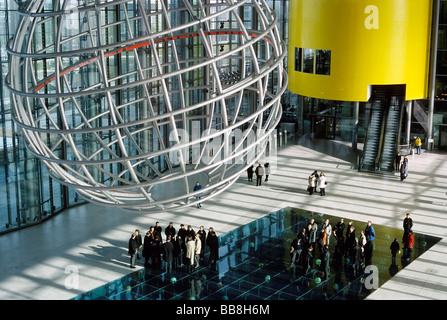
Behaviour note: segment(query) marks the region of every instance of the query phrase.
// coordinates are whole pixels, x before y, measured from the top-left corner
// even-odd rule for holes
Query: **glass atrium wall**
[[[440,5],[438,34],[437,61],[436,75],[435,96],[433,126],[434,148],[447,149],[447,0],[441,0]],[[415,127],[422,131],[417,119],[413,117],[412,128]],[[424,100],[422,103],[424,107],[429,104]]]

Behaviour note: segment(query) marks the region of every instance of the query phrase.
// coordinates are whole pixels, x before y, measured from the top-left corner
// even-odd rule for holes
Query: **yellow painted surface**
[[[430,49],[432,0],[291,0],[290,4],[289,57],[289,90],[301,95],[325,99],[348,101],[368,101],[368,85],[406,84],[406,100],[427,98]],[[319,75],[295,71],[295,47],[327,50],[331,50],[331,62],[330,75]]]

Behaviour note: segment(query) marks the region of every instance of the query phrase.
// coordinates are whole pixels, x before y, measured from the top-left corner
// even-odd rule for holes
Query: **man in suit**
[[[129,240],[128,248],[128,252],[130,256],[130,268],[136,268],[135,265],[135,261],[136,255],[138,251],[138,248],[136,240],[136,235],[134,232]]]
[[[208,233],[210,236],[209,244],[210,250],[210,252],[208,266],[212,266],[210,267],[215,269],[218,258],[218,254],[219,246],[218,238],[215,232],[213,231],[212,231]]]
[[[138,228],[137,230],[136,228],[135,233],[136,237],[135,238],[137,245],[137,249],[138,247],[136,257],[138,259],[140,259],[140,254],[139,256],[140,250],[142,247],[142,239],[141,235]]]
[[[166,240],[162,245],[163,260],[165,265],[165,272],[167,273],[172,272],[172,266],[173,256],[174,246],[171,240],[171,236],[168,236]]]
[[[165,229],[165,233],[166,239],[170,236],[171,238],[171,242],[172,240],[172,238],[173,240],[176,234],[176,230],[174,226],[173,227],[173,222],[170,222],[168,226]]]

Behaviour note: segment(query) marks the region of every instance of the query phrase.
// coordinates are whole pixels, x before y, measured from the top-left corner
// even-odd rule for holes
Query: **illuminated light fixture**
[[[287,77],[283,65],[286,49],[277,29],[277,15],[263,0],[175,1],[176,7],[165,0],[151,1],[151,6],[142,9],[133,7],[134,1],[112,0],[95,0],[66,1],[34,0],[20,8],[21,17],[14,37],[8,45],[10,72],[6,78],[12,96],[13,119],[20,128],[29,150],[45,164],[52,178],[61,184],[75,189],[78,194],[92,203],[143,212],[173,210],[203,202],[219,194],[231,186],[250,165],[263,158],[270,147],[282,112],[280,98],[287,86]],[[257,24],[251,29],[244,25],[244,18],[237,15],[247,6]],[[222,54],[217,44],[219,36],[229,36],[234,45]],[[124,30],[114,43],[107,35],[111,30]],[[122,13],[111,22],[104,18],[109,10]],[[221,18],[229,19],[232,29],[218,28]],[[42,27],[53,32],[42,45]],[[201,191],[193,191],[197,180],[202,186]],[[188,16],[183,24],[179,24],[180,17]],[[220,74],[230,75],[224,82]],[[245,67],[248,63],[253,67],[248,71]]]

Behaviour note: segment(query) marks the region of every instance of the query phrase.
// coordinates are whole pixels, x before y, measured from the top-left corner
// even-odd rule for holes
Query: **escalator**
[[[384,173],[393,172],[394,168],[394,159],[397,152],[400,139],[400,134],[404,108],[403,104],[405,97],[405,86],[397,85],[389,86],[374,86],[371,99],[369,112],[370,116],[368,129],[365,139],[363,154],[359,166],[359,171],[381,172]]]

